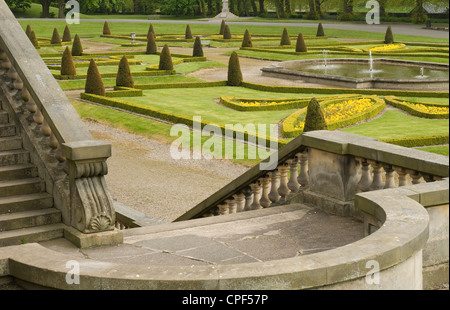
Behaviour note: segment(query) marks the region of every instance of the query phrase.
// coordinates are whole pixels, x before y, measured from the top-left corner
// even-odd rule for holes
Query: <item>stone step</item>
[[[28,228],[19,229],[8,231],[0,232],[0,247],[6,246],[17,245],[27,243],[40,242],[63,237],[64,231],[64,224],[60,223],[55,224],[45,225]]]
[[[0,166],[4,166],[29,163],[30,159],[30,156],[28,151],[21,149],[18,150],[0,151]]]
[[[53,207],[53,197],[49,194],[44,192],[42,193],[38,193],[26,195],[21,195],[5,197],[0,197],[0,215],[3,214],[33,210],[45,209]]]
[[[22,147],[22,138],[17,136],[13,136],[9,137],[0,137],[0,151],[5,151],[21,149]]]
[[[6,124],[0,124],[0,137],[16,136],[16,126],[13,124],[8,123]]]
[[[50,208],[48,209],[35,210],[4,214],[0,215],[0,232],[5,231],[15,230],[24,228],[28,228],[36,226],[48,225],[62,222],[61,221],[61,212],[55,208]]]
[[[36,177],[38,176],[37,168],[34,165],[30,164],[16,164],[18,165],[0,166],[0,181],[2,181],[20,179]]]
[[[38,178],[27,178],[29,179],[12,180],[0,181],[0,197],[6,197],[20,195],[24,195],[43,192],[45,189],[45,183]]]
[[[9,116],[7,112],[3,110],[0,110],[0,124],[4,124],[9,123]]]

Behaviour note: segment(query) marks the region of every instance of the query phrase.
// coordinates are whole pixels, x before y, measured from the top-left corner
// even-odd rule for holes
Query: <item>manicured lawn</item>
[[[448,134],[449,128],[449,123],[448,119],[429,119],[416,117],[408,115],[397,110],[389,110],[381,117],[370,121],[366,123],[343,129],[341,131],[379,139],[391,139],[409,137],[416,137]]]
[[[435,146],[423,147],[417,148],[417,149],[425,151],[442,155],[449,156],[449,145],[438,145],[440,146]]]
[[[296,111],[295,109],[282,111],[239,112],[223,106],[218,103],[218,99],[222,96],[233,96],[242,98],[265,99],[299,98],[317,96],[313,94],[287,94],[258,91],[240,87],[209,87],[207,88],[184,88],[153,90],[144,91],[144,97],[131,97],[117,98],[119,99],[145,106],[176,114],[190,117],[201,116],[204,121],[225,125],[228,124],[241,124],[244,126],[247,124],[277,124],[286,117]]]

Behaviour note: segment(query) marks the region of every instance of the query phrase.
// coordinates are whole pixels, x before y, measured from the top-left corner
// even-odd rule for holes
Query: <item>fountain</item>
[[[372,51],[369,51],[369,58],[370,72],[373,72],[373,62]]]
[[[323,51],[324,64],[324,68],[328,67],[327,66],[327,60],[328,50],[323,50],[322,53]]]

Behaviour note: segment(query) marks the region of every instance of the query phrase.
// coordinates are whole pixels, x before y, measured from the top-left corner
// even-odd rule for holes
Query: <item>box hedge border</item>
[[[379,114],[385,107],[385,101],[377,96],[376,95],[368,96],[355,95],[348,96],[342,96],[341,98],[328,100],[324,100],[319,104],[323,107],[351,99],[359,99],[368,97],[375,101],[375,102],[371,109],[365,112],[343,120],[331,123],[327,123],[328,130],[333,130],[352,125],[358,122],[372,118]],[[289,116],[283,121],[281,129],[283,137],[288,138],[292,138],[297,136],[301,134],[304,130],[295,130],[295,124],[300,114],[305,113],[307,108],[303,108],[295,112]]]
[[[379,140],[382,142],[393,144],[406,147],[416,147],[427,146],[440,145],[449,144],[449,135],[433,135],[435,136],[413,137],[403,138],[389,139]]]
[[[102,96],[84,93],[81,93],[81,98],[87,100],[100,104],[124,110],[143,115],[158,118],[176,124],[183,124],[193,128],[193,119],[185,116],[171,113],[132,103],[123,100]],[[270,147],[271,142],[270,138],[264,137],[256,134],[254,135],[248,133],[244,130],[243,134],[246,141],[253,136],[258,140],[262,138],[265,139],[266,147]],[[218,124],[202,121],[201,126],[202,130],[207,125],[212,125],[218,127],[225,133],[225,126]],[[284,146],[288,142],[281,140],[276,141],[278,148]]]
[[[399,99],[394,96],[386,96],[385,99],[388,104],[395,107],[400,109],[414,116],[433,119],[448,119],[449,117],[449,113],[443,114],[434,114],[428,113],[418,110],[411,106],[403,103],[403,101],[397,100]],[[413,104],[421,104],[417,102]]]

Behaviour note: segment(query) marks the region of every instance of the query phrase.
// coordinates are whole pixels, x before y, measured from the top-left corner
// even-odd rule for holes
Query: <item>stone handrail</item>
[[[325,200],[339,201],[329,211],[342,215],[354,215],[353,199],[357,193],[388,188],[393,188],[439,180],[449,176],[449,162],[447,157],[385,143],[373,139],[337,131],[317,131],[302,134],[279,151],[277,170],[263,172],[257,165],[180,217],[176,221],[208,216],[221,215],[259,209],[288,203],[301,193],[311,201],[312,195],[314,205],[324,205]]]
[[[39,169],[40,175],[44,174],[48,190],[54,197],[56,207],[62,211],[64,222],[84,233],[90,233],[114,229],[115,215],[112,201],[103,176],[107,174],[106,159],[111,156],[111,147],[108,143],[94,140],[35,48],[6,4],[4,0],[0,0],[0,94],[16,121],[22,128],[21,133]]]

